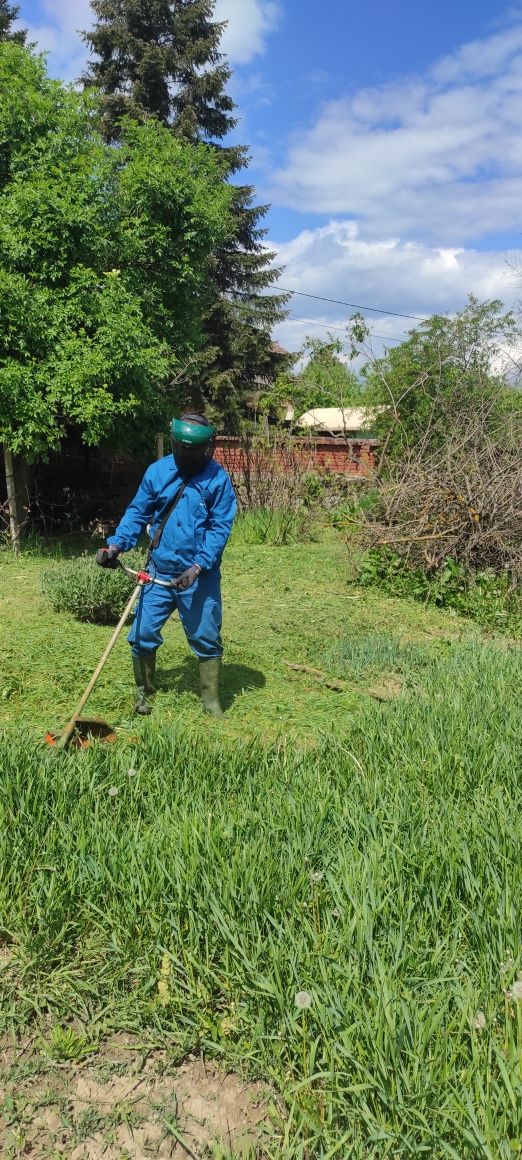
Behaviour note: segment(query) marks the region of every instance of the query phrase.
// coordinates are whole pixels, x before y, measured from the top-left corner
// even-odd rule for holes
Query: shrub
[[[225,461],[225,465],[232,479],[237,496],[240,512],[262,509],[273,510],[286,509],[299,510],[307,500],[307,481],[310,477],[313,460],[313,443],[302,440],[299,444],[284,431],[273,429],[265,435],[244,435],[233,452],[229,463]]]
[[[71,613],[78,620],[103,624],[116,624],[132,591],[132,582],[120,568],[113,570],[100,568],[92,555],[79,557],[64,561],[44,573],[42,579],[42,588],[54,611]],[[125,558],[130,567],[137,568],[143,565],[143,555],[137,552],[127,554]]]
[[[361,585],[375,585],[392,595],[410,597],[441,607],[453,609],[461,615],[471,617],[484,627],[500,629],[518,637],[522,636],[522,591],[512,587],[508,574],[498,575],[492,570],[472,571],[450,558],[435,572],[428,574],[420,568],[413,568],[396,553],[389,549],[370,549],[362,558],[358,578]]]
[[[350,485],[350,493],[342,500],[331,507],[328,511],[328,519],[331,525],[341,531],[356,529],[361,521],[370,518],[379,501],[379,494],[376,488],[365,482],[358,484],[355,490],[353,484]]]
[[[327,512],[334,512],[343,505],[358,507],[368,489],[367,481],[357,477],[352,477],[343,473],[335,472],[326,469],[319,471],[311,471],[303,479],[303,500],[306,506],[316,506]]]

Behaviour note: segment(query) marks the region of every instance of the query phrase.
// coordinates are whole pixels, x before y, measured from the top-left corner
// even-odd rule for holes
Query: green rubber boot
[[[150,715],[152,711],[152,698],[155,692],[156,650],[137,656],[132,655],[133,670],[138,694],[135,706],[135,712],[140,715]]]
[[[219,697],[219,687],[221,667],[221,658],[216,657],[205,660],[200,660],[199,664],[201,695],[204,708],[206,714],[216,718],[220,718],[224,716]]]

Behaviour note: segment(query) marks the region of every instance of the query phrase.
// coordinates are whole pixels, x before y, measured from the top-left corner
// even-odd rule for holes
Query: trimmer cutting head
[[[90,748],[94,742],[101,742],[107,744],[114,744],[117,739],[117,734],[109,724],[100,718],[79,718],[76,722],[76,726],[69,743],[72,748],[82,749]],[[60,748],[60,742],[63,736],[62,732],[49,732],[45,735],[44,742],[53,748]]]

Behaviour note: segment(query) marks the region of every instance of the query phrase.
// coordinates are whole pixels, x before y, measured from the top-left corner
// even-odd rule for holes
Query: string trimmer
[[[158,580],[145,571],[136,572],[118,561],[119,565],[128,576],[137,580],[137,584],[126,606],[106,648],[67,725],[61,733],[46,733],[45,742],[59,749],[67,749],[72,742],[79,747],[89,746],[93,736],[108,743],[117,739],[111,726],[101,719],[97,718],[85,719],[80,716],[116,644],[142,588],[151,582],[162,586],[169,586],[167,582]]]

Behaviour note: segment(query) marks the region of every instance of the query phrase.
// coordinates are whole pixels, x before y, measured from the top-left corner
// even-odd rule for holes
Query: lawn
[[[107,631],[50,614],[40,592],[41,559],[36,554],[14,562],[2,555],[0,723],[2,1000],[3,1035],[33,1033],[56,1058],[75,1059],[116,1033],[141,1036],[179,1061],[195,1054],[268,1086],[278,1114],[251,1156],[345,1158],[416,1157],[495,1160],[522,1155],[521,849],[522,653],[509,639],[484,639],[468,622],[348,584],[346,549],[338,540],[280,548],[232,544],[224,570],[227,720],[221,724],[203,719],[178,623],[169,624],[162,661],[163,685],[152,721],[137,723],[127,712],[132,689],[123,641],[91,706],[119,728],[119,745],[61,756],[39,745],[44,730],[63,721],[103,647]]]
[[[343,673],[346,687],[333,689],[308,669],[319,668],[333,643],[346,637],[374,645],[374,636],[383,634],[392,641],[449,642],[471,632],[470,624],[405,601],[398,601],[347,585],[348,565],[346,547],[336,538],[324,542],[278,548],[232,544],[225,557],[223,576],[225,663],[223,685],[227,717],[219,736],[259,736],[270,739],[281,733],[298,741],[311,741],[356,719],[367,707],[375,669],[353,680],[350,672]],[[41,591],[42,573],[61,566],[59,560],[34,554],[17,561],[2,553],[0,559],[0,728],[26,730],[36,739],[65,721],[90,676],[110,636],[110,628],[79,623],[71,615],[54,615]],[[178,721],[207,730],[213,727],[201,719],[196,663],[189,653],[177,617],[168,623],[158,663],[161,686],[154,719],[164,726]],[[89,703],[89,711],[104,716],[125,735],[140,733],[140,722],[132,715],[133,685],[127,644],[123,635]]]

